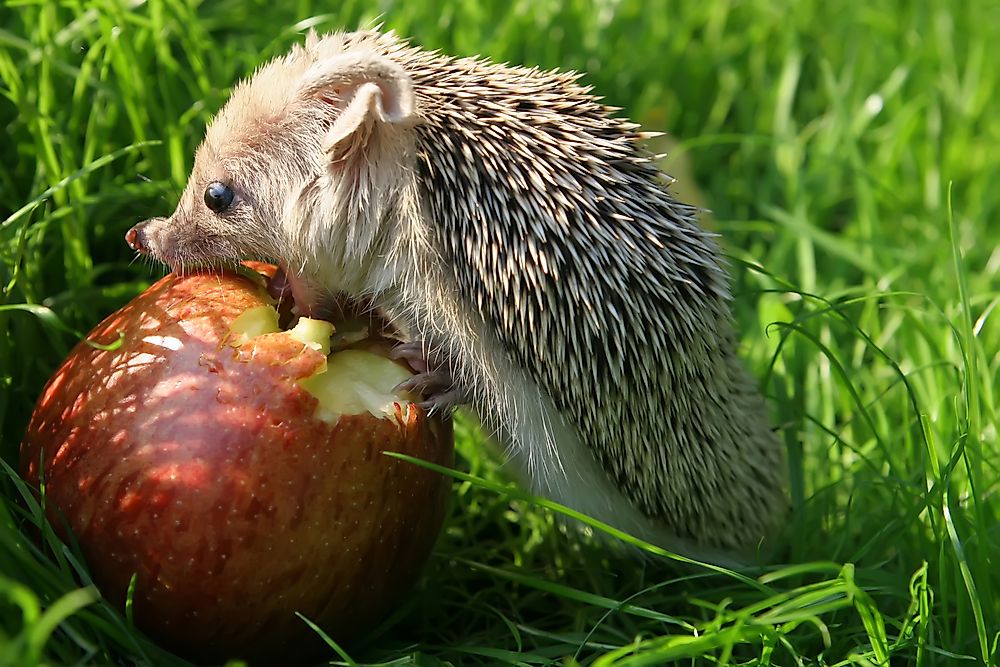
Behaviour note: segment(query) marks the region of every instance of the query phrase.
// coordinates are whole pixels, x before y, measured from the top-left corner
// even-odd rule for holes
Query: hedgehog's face
[[[218,263],[234,263],[242,259],[274,259],[280,251],[280,203],[291,179],[276,177],[275,170],[262,170],[262,154],[250,154],[234,143],[220,145],[212,140],[211,134],[198,150],[194,167],[185,190],[174,213],[170,217],[152,219],[135,227],[130,233],[130,241],[137,249],[167,264],[176,271],[200,265]]]
[[[321,169],[322,151],[319,143],[323,132],[306,126],[292,127],[293,116],[266,119],[238,113],[240,125],[234,125],[230,108],[243,101],[235,96],[209,127],[206,137],[196,154],[193,169],[177,207],[171,216],[151,219],[134,227],[125,238],[133,248],[167,264],[176,272],[206,265],[231,265],[249,259],[273,262],[285,267],[302,313],[311,313],[319,307],[319,286],[286,267],[303,265],[303,253],[288,233],[289,205]]]
[[[175,212],[169,217],[151,219],[132,228],[125,238],[134,249],[164,262],[176,271],[207,264],[234,263],[247,258],[274,261],[286,270],[300,300],[315,301],[327,293],[365,291],[369,278],[364,274],[373,254],[386,251],[374,242],[386,236],[377,229],[387,218],[384,202],[399,199],[390,191],[396,175],[383,173],[404,165],[381,154],[390,151],[394,140],[406,140],[415,121],[409,78],[391,61],[370,51],[345,50],[343,38],[330,45],[324,39],[269,64],[236,90],[227,105],[213,121],[196,156],[193,171]],[[314,304],[300,303],[300,310],[309,311]]]

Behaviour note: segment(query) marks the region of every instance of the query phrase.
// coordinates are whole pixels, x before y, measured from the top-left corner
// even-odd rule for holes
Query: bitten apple
[[[367,331],[342,331],[324,322],[303,319],[292,331],[282,331],[262,283],[234,272],[197,272],[181,277],[170,274],[96,327],[86,338],[108,349],[81,342],[52,377],[38,403],[21,449],[22,474],[37,487],[42,480],[53,525],[72,527],[98,588],[120,608],[135,573],[134,616],[137,626],[178,653],[203,659],[288,657],[316,639],[297,611],[343,642],[381,619],[419,575],[442,524],[448,484],[442,475],[383,454],[391,450],[447,466],[452,460],[451,422],[429,417],[411,398],[392,391],[411,371],[386,357],[390,343]]]

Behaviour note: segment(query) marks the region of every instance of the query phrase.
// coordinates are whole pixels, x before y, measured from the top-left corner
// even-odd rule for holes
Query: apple
[[[56,371],[40,397],[21,448],[21,474],[43,492],[55,528],[71,527],[102,594],[121,609],[134,574],[134,623],[167,648],[196,659],[284,660],[320,641],[295,612],[302,613],[338,641],[349,641],[381,619],[418,577],[441,528],[449,484],[443,475],[381,453],[391,450],[447,466],[453,461],[451,421],[431,417],[409,396],[395,395],[392,389],[412,371],[387,357],[393,341],[380,337],[367,317],[331,323],[303,318],[291,331],[282,331],[262,278],[226,271],[168,275],[97,326]]]

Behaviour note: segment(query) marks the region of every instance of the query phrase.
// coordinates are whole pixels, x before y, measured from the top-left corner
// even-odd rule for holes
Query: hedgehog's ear
[[[324,141],[324,150],[342,155],[349,151],[351,146],[364,145],[372,133],[391,128],[405,129],[419,122],[414,109],[414,96],[412,80],[399,65],[383,55],[372,52],[349,52],[319,61],[306,72],[301,92],[308,98],[322,100],[336,108],[337,113]]]

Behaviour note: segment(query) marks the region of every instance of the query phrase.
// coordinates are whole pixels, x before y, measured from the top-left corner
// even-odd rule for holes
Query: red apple
[[[254,333],[276,329],[277,318],[262,285],[234,272],[199,272],[182,277],[168,275],[95,328],[86,340],[119,347],[100,349],[81,341],[53,376],[39,400],[21,449],[22,474],[35,486],[42,482],[54,525],[69,524],[79,542],[95,581],[105,596],[120,606],[135,572],[134,617],[137,625],[173,651],[201,658],[286,658],[316,637],[295,611],[316,622],[335,639],[347,641],[379,620],[418,577],[442,524],[448,483],[439,473],[381,454],[388,449],[448,466],[452,458],[451,422],[431,418],[407,397],[393,396],[392,387],[411,372],[386,357],[388,342],[364,334],[333,337],[345,347],[326,358],[324,324],[309,320],[292,332]]]

